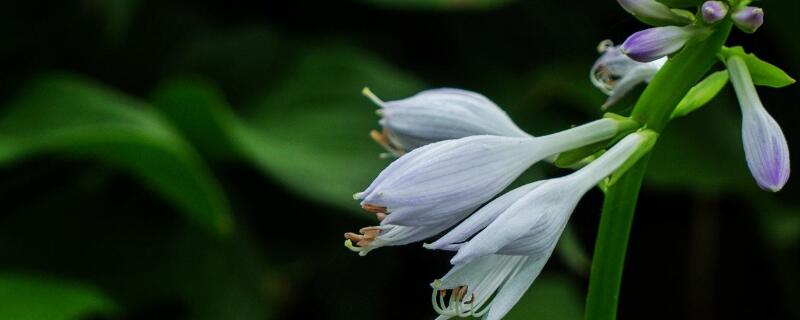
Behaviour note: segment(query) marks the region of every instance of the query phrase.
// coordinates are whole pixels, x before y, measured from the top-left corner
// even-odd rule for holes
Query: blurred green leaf
[[[509,313],[504,319],[509,320],[548,320],[552,319],[565,320],[579,320],[583,318],[584,299],[578,287],[569,277],[562,275],[543,275],[536,280],[528,291]]]
[[[266,173],[277,178],[293,189],[315,200],[361,211],[352,199],[352,194],[362,190],[390,161],[377,156],[383,151],[369,137],[369,131],[378,127],[375,105],[361,95],[361,89],[368,85],[388,99],[410,95],[421,88],[419,82],[391,68],[371,55],[354,48],[336,47],[316,51],[303,57],[289,78],[246,109],[248,114],[241,117],[246,120],[235,120],[223,98],[207,85],[187,82],[164,85],[155,98],[194,141],[210,150],[213,144],[224,144],[217,138],[228,137],[228,144]],[[199,142],[211,136],[217,137],[210,143]],[[195,125],[190,121],[197,121],[203,125]]]
[[[169,125],[164,119],[149,106],[88,80],[76,76],[62,75],[50,75],[39,78],[28,85],[17,98],[9,103],[0,118],[0,166],[32,156],[45,153],[55,153],[61,156],[96,159],[129,170],[179,208],[193,221],[217,232],[228,232],[232,226],[227,203],[221,190],[199,156]]]
[[[189,305],[189,319],[209,320],[218,319],[263,320],[271,318],[274,300],[280,298],[280,279],[271,277],[257,248],[241,233],[237,233],[232,237],[223,238],[211,236],[188,227],[179,232],[171,258],[174,287]]]
[[[779,68],[767,62],[760,59],[751,53],[747,54],[741,46],[731,47],[732,48],[723,47],[720,53],[726,60],[732,56],[739,56],[743,58],[750,72],[754,84],[762,86],[766,86],[776,88],[781,88],[795,83],[796,81]]]
[[[116,312],[118,307],[112,300],[99,290],[88,285],[62,279],[56,279],[42,275],[20,274],[4,272],[0,274],[0,319],[29,320],[68,320],[103,314],[107,315]]]
[[[383,7],[397,9],[424,9],[447,10],[478,9],[486,9],[495,8],[512,2],[514,0],[361,0]]]
[[[712,100],[728,82],[729,76],[727,71],[724,70],[713,73],[694,86],[681,101],[671,115],[672,118],[682,117],[702,107]]]

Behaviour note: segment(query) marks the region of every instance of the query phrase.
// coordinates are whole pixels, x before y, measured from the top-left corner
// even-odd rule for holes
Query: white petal
[[[541,272],[547,260],[547,257],[541,259],[528,259],[517,273],[507,281],[494,298],[489,311],[484,319],[487,320],[501,320],[513,307],[517,303]]]
[[[483,207],[446,234],[433,243],[426,245],[427,249],[434,249],[457,250],[460,245],[459,243],[464,241],[479,231],[484,228],[500,214],[516,202],[526,194],[543,183],[543,181],[537,181],[517,188],[503,195],[492,201]]]

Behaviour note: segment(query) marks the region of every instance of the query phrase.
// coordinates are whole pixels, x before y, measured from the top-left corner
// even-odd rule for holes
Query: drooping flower
[[[632,59],[622,53],[619,46],[614,46],[610,40],[605,40],[598,45],[598,52],[602,54],[592,67],[590,73],[590,79],[595,86],[609,96],[605,103],[600,107],[604,110],[616,103],[621,99],[637,85],[641,83],[649,82],[666,62],[666,57],[650,62],[642,63]]]
[[[629,13],[643,22],[656,26],[675,25],[686,25],[693,22],[693,16],[689,13],[671,9],[657,0],[618,0],[618,3]]]
[[[651,62],[667,56],[681,49],[686,43],[690,39],[703,33],[708,30],[704,28],[693,26],[679,27],[669,26],[646,29],[635,33],[627,38],[620,48],[622,53],[634,60],[641,62]]]
[[[721,1],[707,1],[701,6],[701,11],[704,22],[711,24],[718,22],[723,19],[724,19],[728,12],[728,6]]]
[[[655,134],[649,131],[628,135],[605,154],[581,170],[565,177],[533,183],[516,189],[487,205],[440,239],[445,241],[427,246],[459,251],[451,261],[455,266],[440,280],[434,281],[433,304],[436,311],[441,315],[438,319],[446,319],[456,316],[480,316],[485,315],[485,319],[501,319],[514,306],[535,280],[551,255],[567,221],[578,201],[584,193],[627,161],[635,161],[637,152],[646,152],[653,142]],[[470,241],[462,242],[480,230]]]
[[[370,133],[373,139],[394,155],[398,155],[430,143],[476,135],[492,135],[514,137],[528,137],[529,135],[515,125],[508,115],[494,103],[481,94],[465,90],[445,88],[426,90],[404,99],[384,102],[375,95],[367,88],[362,92],[381,108],[376,112],[383,117],[379,122],[383,128],[381,132],[374,130]]]
[[[519,138],[482,135],[433,143],[414,150],[402,156],[387,167],[366,190],[354,195],[364,209],[376,214],[381,226],[363,228],[359,233],[349,233],[345,235],[347,247],[362,254],[381,246],[401,245],[429,238],[453,226],[504,189],[529,166],[547,157],[588,144],[612,138],[626,125],[616,119],[606,118],[554,134],[538,137]]]
[[[648,130],[628,135],[603,155],[583,168],[567,176],[548,180],[535,186],[525,195],[502,211],[498,210],[488,214],[477,213],[463,222],[472,225],[487,225],[475,235],[478,228],[454,229],[445,236],[455,240],[466,239],[475,234],[469,241],[459,243],[439,244],[440,246],[459,251],[451,261],[455,265],[466,263],[477,257],[492,254],[525,255],[536,257],[549,256],[575,207],[584,194],[603,179],[610,175],[637,152],[641,152],[640,148],[651,146],[656,135]]]
[[[748,166],[754,178],[762,189],[774,192],[778,191],[787,183],[790,173],[790,163],[788,145],[781,129],[777,122],[771,117],[764,107],[756,91],[746,64],[742,57],[734,56],[727,60],[727,65],[731,80],[737,95],[742,113],[742,137],[744,149]]]
[[[499,320],[512,308],[527,290],[541,271],[547,259],[538,259],[526,256],[489,255],[484,257],[478,258],[469,263],[453,267],[443,278],[434,281],[431,285],[433,289],[432,302],[435,311],[440,314],[437,320],[468,316],[479,317],[483,316],[487,320]]]
[[[744,32],[749,33],[753,33],[763,24],[764,20],[764,13],[763,9],[756,7],[751,7],[747,6],[739,9],[735,12],[731,16],[734,23],[738,28]]]
[[[620,125],[616,120],[607,118],[547,136],[522,138],[481,135],[433,143],[410,152],[388,166],[365,191],[358,193],[353,197],[361,201],[362,207],[368,211],[388,213],[382,224],[411,225],[422,225],[439,224],[471,212],[501,191],[526,169],[535,163],[549,156],[585,145],[611,138],[618,132]]]

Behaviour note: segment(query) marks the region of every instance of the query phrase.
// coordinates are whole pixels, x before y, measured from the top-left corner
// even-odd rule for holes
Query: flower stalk
[[[627,245],[639,191],[647,166],[649,156],[645,156],[622,176],[617,183],[608,188],[603,208],[592,264],[585,316],[586,320],[616,320],[617,305]],[[690,42],[686,48],[669,61],[653,79],[645,90],[632,111],[631,117],[643,124],[649,129],[659,132],[663,131],[670,119],[671,114],[681,100],[688,92],[716,62],[716,55],[727,39],[732,27],[732,22],[725,21],[718,24],[711,35],[703,41]]]

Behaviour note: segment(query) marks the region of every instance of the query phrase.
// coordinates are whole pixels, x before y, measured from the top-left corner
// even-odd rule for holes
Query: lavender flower
[[[475,135],[492,135],[514,137],[528,137],[529,135],[517,127],[504,111],[484,96],[470,91],[448,88],[425,90],[411,97],[399,100],[384,102],[372,93],[369,89],[365,88],[362,92],[381,108],[376,112],[383,117],[379,122],[383,128],[381,132],[373,130],[371,134],[373,139],[394,155],[399,155],[424,145],[443,140],[454,139]]]
[[[450,261],[455,265],[441,280],[434,281],[433,304],[441,319],[457,316],[480,316],[485,315],[485,319],[501,319],[516,303],[537,277],[551,255],[571,213],[582,195],[598,182],[613,172],[644,146],[650,146],[656,134],[647,131],[629,135],[597,160],[577,172],[565,177],[530,184],[514,190],[484,207],[436,242],[427,247],[458,250],[458,254]],[[461,243],[477,232],[476,236],[467,242]]]
[[[405,244],[427,238],[453,226],[504,189],[526,169],[533,164],[550,156],[585,145],[612,138],[620,129],[619,120],[606,118],[554,134],[540,137],[506,137],[482,135],[433,143],[411,151],[389,165],[364,192],[357,193],[354,198],[361,201],[362,208],[375,214],[381,222],[379,227],[363,228],[359,234],[351,233],[346,234],[346,246],[363,254],[379,246]]]
[[[744,7],[738,10],[732,14],[732,19],[737,27],[744,32],[749,33],[753,33],[763,24],[764,18],[764,12],[761,8],[753,7]]]
[[[637,85],[644,82],[649,82],[666,62],[666,57],[650,62],[644,63],[635,61],[622,53],[619,46],[614,46],[610,40],[605,40],[598,45],[598,52],[602,54],[592,67],[590,73],[590,79],[595,86],[609,96],[605,103],[600,107],[604,110],[616,103],[621,99]]]
[[[727,16],[728,9],[727,5],[721,1],[707,1],[702,5],[701,10],[703,19],[706,23],[711,24],[715,23],[725,18],[726,14]]]
[[[514,202],[501,205],[506,210],[494,210],[490,213],[478,212],[463,222],[467,227],[454,229],[442,238],[452,239],[446,243],[439,242],[436,246],[459,251],[451,261],[455,265],[467,263],[475,258],[491,254],[518,255],[525,255],[533,257],[549,257],[573,210],[584,194],[603,179],[610,175],[643,147],[649,147],[656,134],[648,131],[628,135],[602,156],[577,172],[564,177],[552,179],[530,186],[531,190]],[[475,235],[467,242],[456,243],[471,236]],[[481,226],[486,226],[479,233]]]
[[[693,17],[690,13],[671,9],[657,0],[616,0],[626,11],[640,20],[646,23],[658,26],[673,25],[686,25],[693,22]]]
[[[730,77],[738,98],[742,113],[742,136],[745,153],[748,166],[753,176],[761,188],[768,191],[777,192],[786,184],[790,174],[790,165],[788,145],[779,125],[766,111],[756,91],[746,64],[742,57],[732,56],[727,62]]]
[[[693,26],[681,27],[668,26],[647,29],[635,33],[626,39],[620,48],[622,53],[634,60],[641,62],[649,62],[654,61],[673,53],[682,48],[689,39],[702,33],[706,29]]]

